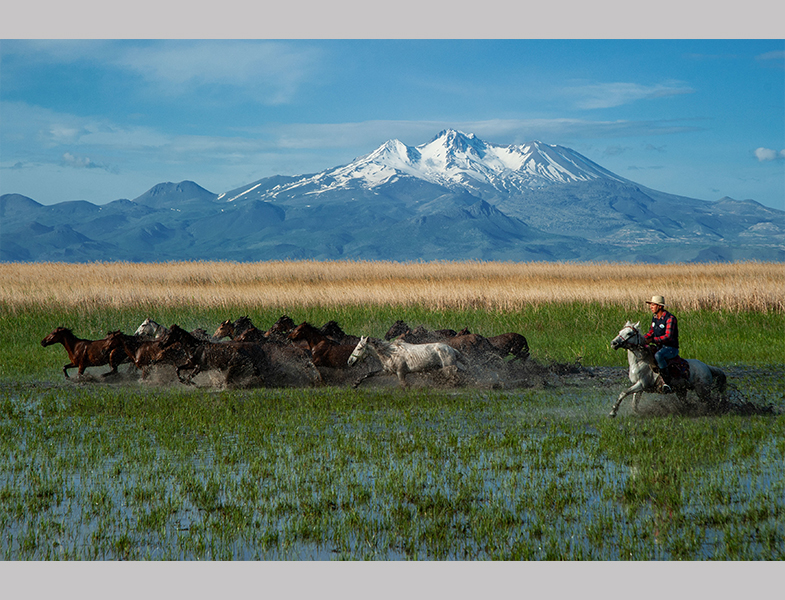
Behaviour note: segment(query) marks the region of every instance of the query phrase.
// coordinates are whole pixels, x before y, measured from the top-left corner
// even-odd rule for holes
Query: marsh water
[[[356,390],[340,386],[300,390],[216,390],[101,380],[5,382],[0,397],[0,556],[6,560],[192,560],[324,560],[347,559],[372,560],[773,560],[785,558],[785,368],[728,366],[732,405],[724,414],[709,414],[694,405],[688,412],[668,396],[644,395],[636,414],[626,401],[615,421],[607,418],[608,409],[627,383],[625,369],[612,367],[545,370],[520,387],[431,388],[424,379],[401,391],[390,378]]]

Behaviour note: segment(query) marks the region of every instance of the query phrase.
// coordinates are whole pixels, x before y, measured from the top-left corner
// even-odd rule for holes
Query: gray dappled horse
[[[362,336],[348,360],[348,366],[353,365],[368,353],[377,357],[383,368],[365,375],[354,384],[354,388],[363,380],[379,373],[384,372],[397,375],[401,386],[406,387],[406,374],[441,369],[455,372],[459,370],[465,371],[467,366],[463,356],[459,351],[444,343],[410,344],[399,340],[395,340],[391,342]]]
[[[629,366],[629,378],[633,385],[620,394],[608,416],[615,417],[622,400],[629,395],[633,394],[633,410],[637,412],[639,398],[643,392],[660,393],[656,384],[657,374],[651,369],[654,363],[653,353],[639,328],[640,322],[634,324],[628,321],[611,342],[611,347],[615,350],[622,348],[627,350]],[[711,403],[711,389],[716,380],[721,394],[725,391],[726,377],[723,371],[716,367],[710,366],[696,359],[685,359],[689,365],[689,379],[680,386],[678,381],[673,384],[676,395],[683,404],[688,390],[693,389],[702,401]]]

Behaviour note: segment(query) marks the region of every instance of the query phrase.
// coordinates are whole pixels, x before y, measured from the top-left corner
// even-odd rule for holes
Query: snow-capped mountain
[[[45,206],[18,194],[0,196],[0,261],[61,260],[75,262],[102,260],[152,261],[181,260],[365,259],[370,260],[619,260],[651,263],[744,260],[785,260],[785,213],[750,200],[709,202],[661,193],[619,177],[571,149],[539,142],[504,146],[483,141],[474,135],[447,129],[425,144],[410,147],[394,139],[348,164],[310,175],[268,177],[217,195],[190,181],[158,184],[134,200],[119,200],[98,206],[81,200]]]
[[[452,189],[470,189],[481,194],[491,189],[504,194],[546,188],[554,185],[604,179],[619,182],[627,181],[569,148],[534,141],[521,145],[498,145],[481,140],[472,133],[467,134],[447,128],[429,142],[416,146],[408,146],[398,139],[389,140],[372,152],[345,165],[294,181],[270,190],[259,190],[259,196],[271,199],[297,191],[314,194],[359,187],[370,189],[394,182],[403,177],[410,177]],[[239,192],[226,194],[226,200],[231,201],[254,190],[248,188]]]

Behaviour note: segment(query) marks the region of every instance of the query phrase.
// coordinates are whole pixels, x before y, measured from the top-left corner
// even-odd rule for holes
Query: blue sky
[[[657,190],[708,200],[749,198],[785,210],[785,40],[754,39],[339,39],[222,40],[110,39],[3,39],[0,43],[0,193],[21,193],[45,204],[80,199],[100,204],[120,198],[135,198],[159,182],[192,180],[217,194],[267,176],[311,173],[346,163],[394,137],[411,146],[427,142],[444,128],[453,127],[499,145],[536,140],[570,147],[617,174]]]

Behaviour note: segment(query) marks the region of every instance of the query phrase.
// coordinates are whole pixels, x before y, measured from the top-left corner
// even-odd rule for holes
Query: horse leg
[[[384,369],[379,369],[365,374],[356,380],[352,385],[353,388],[357,388],[361,382],[384,371]]]
[[[616,417],[619,408],[624,398],[631,394],[639,393],[643,391],[643,384],[639,381],[629,388],[620,394],[616,402],[613,406],[608,416],[612,418]]]
[[[632,402],[633,412],[638,415],[638,403],[640,398],[642,394],[641,392],[635,392],[634,394],[633,392]]]
[[[608,415],[611,418],[615,418],[617,414],[620,405],[622,401],[630,392],[626,391],[621,393],[612,408]]]
[[[115,362],[115,350],[110,354],[109,361],[110,371],[102,375],[102,377],[109,377],[107,376],[118,374],[118,365],[120,361]]]
[[[194,385],[193,381],[193,377],[201,370],[199,365],[193,366],[189,364],[182,365],[176,366],[176,373],[178,378],[183,384],[190,385]],[[181,374],[181,371],[187,369],[193,369],[190,375],[187,379],[184,379]]]
[[[67,370],[71,368],[74,368],[78,365],[73,364],[73,362],[66,364],[63,368],[63,372],[66,378],[70,378],[68,374]]]
[[[400,384],[403,389],[407,388],[406,377],[406,375],[407,371],[403,369],[399,368],[397,372],[397,376]]]

